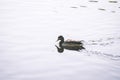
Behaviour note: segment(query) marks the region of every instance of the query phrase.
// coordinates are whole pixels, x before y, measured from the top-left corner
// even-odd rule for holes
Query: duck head
[[[59,41],[64,42],[64,37],[62,36],[58,36],[58,37],[57,41],[61,40]]]
[[[60,35],[60,37],[59,35],[57,41],[59,41],[59,46],[61,47],[64,42],[64,37]]]

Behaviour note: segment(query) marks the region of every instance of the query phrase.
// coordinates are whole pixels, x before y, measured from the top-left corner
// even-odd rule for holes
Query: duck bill
[[[58,45],[59,43],[59,39],[57,39],[55,43],[55,45]]]
[[[58,39],[57,39],[56,42],[60,40]]]

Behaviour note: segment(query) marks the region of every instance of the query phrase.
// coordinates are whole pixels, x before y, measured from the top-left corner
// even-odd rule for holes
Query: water
[[[0,3],[0,61],[0,80],[102,80],[119,80],[120,78],[119,73],[120,75],[120,26],[120,17],[119,0],[118,3],[110,3],[107,1],[101,0],[95,3],[87,0],[84,1],[80,0],[68,0],[70,1],[62,0],[58,1],[52,0],[23,0],[19,1],[9,0],[2,0]],[[58,53],[55,46],[58,35],[64,35],[65,39],[82,40],[84,41],[85,50],[78,51],[64,50],[63,54]],[[100,8],[106,11],[99,10]],[[87,6],[85,7],[79,7],[81,6]]]

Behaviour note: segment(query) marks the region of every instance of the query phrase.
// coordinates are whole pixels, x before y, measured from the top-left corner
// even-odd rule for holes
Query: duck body
[[[64,37],[63,36],[59,36],[57,41],[60,40],[59,45],[60,48],[62,48],[70,50],[74,50],[79,51],[77,50],[86,49],[83,47],[83,43],[80,41],[74,41],[70,40],[68,41],[64,41]]]
[[[78,50],[84,45],[79,41],[68,41],[70,42],[66,41],[64,43],[63,42],[61,46],[65,48],[65,49],[74,50]]]

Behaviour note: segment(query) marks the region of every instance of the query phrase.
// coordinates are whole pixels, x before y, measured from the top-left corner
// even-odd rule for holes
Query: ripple
[[[104,53],[97,51],[91,51],[93,50],[90,51],[86,50],[86,53],[90,55],[88,56],[96,55],[100,57],[102,57],[113,60],[120,60],[120,55],[115,55]]]
[[[114,1],[113,0],[109,1],[109,3],[118,3],[118,1]]]
[[[91,2],[97,2],[99,1],[93,0],[88,1]]]

